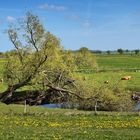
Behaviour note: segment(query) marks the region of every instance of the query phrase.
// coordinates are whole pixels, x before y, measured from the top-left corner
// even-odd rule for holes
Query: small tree
[[[123,54],[124,50],[123,52],[123,49],[119,48],[121,49],[119,49],[116,51],[120,54]]]
[[[140,49],[139,51],[139,49],[135,50],[134,50],[136,55],[139,54]]]
[[[85,47],[83,47],[79,49],[77,53],[75,53],[75,64],[77,67],[77,69],[86,69],[84,70],[89,69],[93,69],[97,68],[97,65],[95,57],[93,54],[94,53],[91,53],[89,49]]]
[[[124,51],[127,53],[131,52],[127,49]]]
[[[110,53],[111,55],[111,51],[109,50],[105,52],[109,55]]]

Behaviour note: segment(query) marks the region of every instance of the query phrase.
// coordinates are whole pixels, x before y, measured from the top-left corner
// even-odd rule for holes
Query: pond
[[[140,110],[140,102],[137,106],[136,104],[135,110]]]
[[[48,104],[38,105],[42,107],[53,108],[60,108],[71,109],[78,108],[78,105],[74,105],[69,103],[59,103],[55,104],[51,103],[53,104]]]
[[[60,104],[45,104],[41,105],[38,105],[42,107],[53,108],[62,108],[62,105]]]
[[[42,105],[38,105],[42,107],[53,108],[68,108],[66,109],[71,108],[77,108],[72,106],[73,105],[67,104],[44,104]],[[140,110],[140,102],[139,105],[138,103],[134,109],[135,111]]]

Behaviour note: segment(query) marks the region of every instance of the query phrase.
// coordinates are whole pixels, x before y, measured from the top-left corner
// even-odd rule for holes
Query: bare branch
[[[19,59],[22,64],[23,64],[23,57],[18,46],[17,36],[16,32],[13,32],[15,31],[11,29],[7,31],[9,32],[8,33],[10,40],[14,46],[18,53]]]
[[[68,93],[77,97],[77,98],[81,100],[85,99],[74,92],[69,90],[67,90],[59,87],[55,87],[51,85],[45,85],[52,89],[54,89],[54,90],[63,92]]]

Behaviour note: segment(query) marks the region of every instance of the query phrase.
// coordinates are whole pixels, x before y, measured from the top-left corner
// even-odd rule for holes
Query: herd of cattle
[[[131,78],[131,76],[124,76],[123,78],[122,76],[120,80],[130,80]],[[106,84],[108,84],[110,82],[107,80],[103,82]]]

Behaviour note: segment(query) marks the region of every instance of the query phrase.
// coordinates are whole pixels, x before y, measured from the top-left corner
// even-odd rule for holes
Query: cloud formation
[[[90,20],[86,20],[83,22],[83,26],[86,28],[88,28],[92,27],[92,22]]]
[[[15,18],[11,16],[7,16],[6,18],[7,22],[9,22],[10,23],[15,21]]]
[[[73,14],[71,15],[67,15],[65,16],[67,20],[68,19],[74,21],[80,21],[81,19],[81,17],[80,16],[75,14],[76,15]]]
[[[78,22],[82,27],[87,28],[92,28],[93,26],[93,22],[91,18],[86,18],[88,17],[81,16],[74,14],[70,15],[65,16],[65,18],[74,22]]]
[[[59,5],[49,4],[45,3],[47,4],[40,5],[39,8],[42,9],[47,10],[60,11],[64,11],[68,9],[67,7]]]

